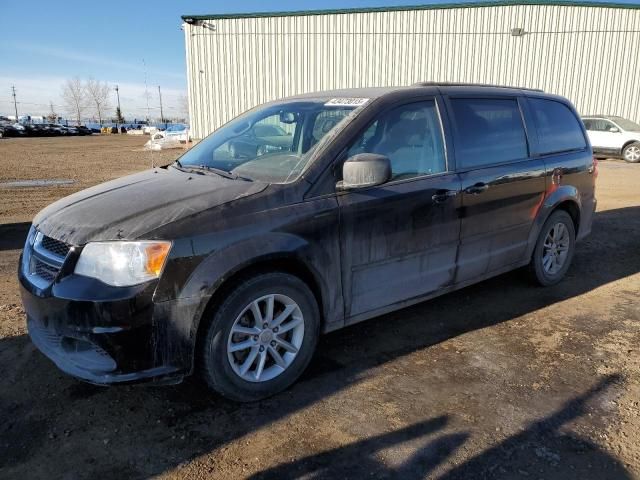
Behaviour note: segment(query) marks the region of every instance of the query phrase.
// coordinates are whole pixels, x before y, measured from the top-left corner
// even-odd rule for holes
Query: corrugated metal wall
[[[492,83],[537,88],[566,96],[574,102],[580,112],[617,114],[640,122],[640,9],[545,5],[518,5],[295,16],[218,19],[205,20],[201,26],[185,24],[189,103],[192,127],[196,138],[202,138],[238,114],[262,102],[304,92],[347,87],[405,85],[424,80]],[[521,37],[511,35],[511,28],[524,28],[527,33]]]

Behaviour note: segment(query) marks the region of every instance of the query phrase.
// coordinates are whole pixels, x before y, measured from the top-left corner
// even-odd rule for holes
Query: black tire
[[[624,160],[630,163],[636,163],[640,162],[640,142],[633,142],[623,148],[622,155]]]
[[[297,277],[286,273],[275,272],[257,275],[237,283],[235,287],[229,290],[210,317],[202,320],[208,323],[204,326],[197,356],[197,371],[209,388],[232,400],[243,402],[255,401],[269,397],[285,389],[297,380],[309,364],[317,344],[320,328],[320,316],[318,306],[314,296],[307,285]],[[256,383],[245,380],[234,371],[228,356],[227,347],[230,334],[235,321],[247,306],[256,299],[273,294],[286,295],[298,305],[304,319],[304,335],[298,352],[289,366],[274,378]]]
[[[542,286],[550,286],[556,284],[562,280],[569,268],[575,251],[575,228],[572,217],[564,210],[557,210],[551,214],[541,229],[529,266],[530,276],[534,282]],[[568,232],[569,240],[568,252],[561,267],[558,271],[551,273],[546,270],[543,264],[544,251],[545,249],[544,243],[551,230],[559,223],[562,223]]]

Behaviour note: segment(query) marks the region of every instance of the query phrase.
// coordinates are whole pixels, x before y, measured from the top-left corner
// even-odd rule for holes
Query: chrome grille
[[[66,257],[70,249],[70,246],[60,241],[43,235],[42,240],[42,248],[62,257]]]
[[[32,267],[33,274],[44,279],[49,282],[52,282],[60,270],[47,264],[33,257],[32,262],[33,262]]]
[[[25,274],[31,283],[38,287],[43,289],[51,285],[58,275],[71,248],[72,247],[60,241],[44,235],[40,232],[34,230],[28,238],[24,253],[24,270]]]

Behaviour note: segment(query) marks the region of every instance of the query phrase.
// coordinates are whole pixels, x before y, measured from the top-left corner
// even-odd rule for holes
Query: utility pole
[[[117,96],[117,106],[118,104],[117,111],[116,126],[118,129],[118,126],[119,120],[122,116],[123,118],[120,106],[119,91],[119,87],[116,83],[115,87],[115,91]]]
[[[120,107],[119,90],[118,84],[117,86],[116,84],[115,89],[117,96],[117,101],[118,109],[121,113]]]
[[[16,121],[17,124],[18,120],[18,113],[17,106],[16,95],[15,86],[12,86],[12,93],[14,105]]]
[[[147,81],[147,74],[146,63],[143,57],[142,61],[144,69],[144,73],[145,93],[146,105],[147,111],[147,115],[146,120],[148,125],[150,119],[149,102],[149,95]]]
[[[163,109],[162,104],[161,88],[162,87],[158,86],[159,96],[160,105],[161,123],[164,123]]]

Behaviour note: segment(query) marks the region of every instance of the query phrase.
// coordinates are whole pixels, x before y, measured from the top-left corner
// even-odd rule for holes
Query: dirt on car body
[[[638,478],[640,474],[640,308],[637,298],[640,287],[640,196],[637,192],[640,167],[620,162],[600,161],[597,194],[599,202],[591,236],[579,245],[567,279],[552,288],[532,288],[517,271],[433,300],[324,336],[310,368],[293,388],[265,401],[240,406],[210,394],[194,380],[176,387],[153,388],[127,387],[103,388],[81,383],[59,372],[29,341],[15,277],[19,254],[32,216],[50,202],[82,188],[157,164],[168,164],[179,152],[140,152],[142,138],[84,137],[78,138],[12,139],[0,141],[0,155],[5,162],[0,181],[69,178],[77,182],[70,186],[0,190],[0,364],[4,365],[0,388],[0,478],[92,478],[99,476],[181,478],[360,478]]]

